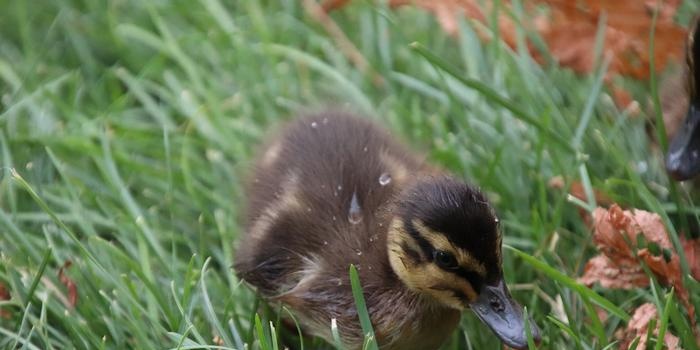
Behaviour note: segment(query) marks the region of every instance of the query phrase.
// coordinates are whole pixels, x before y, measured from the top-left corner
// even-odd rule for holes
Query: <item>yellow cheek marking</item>
[[[265,208],[260,216],[253,224],[249,233],[249,237],[253,239],[261,239],[269,230],[282,212],[299,209],[301,206],[297,198],[298,190],[299,176],[295,173],[291,173],[282,186],[283,191],[278,200],[273,202],[269,206]]]
[[[416,219],[411,222],[421,236],[428,240],[433,247],[437,249],[447,251],[453,253],[457,260],[460,266],[468,267],[469,269],[474,271],[483,277],[485,277],[487,272],[484,264],[478,260],[468,252],[455,246],[442,234],[436,232],[426,227],[423,223]]]
[[[398,218],[394,218],[391,223],[389,231],[389,241],[392,245],[392,247],[395,247],[403,251],[402,243],[416,252],[421,256],[422,260],[426,259],[419,245],[404,228],[403,221]]]
[[[395,273],[410,287],[414,287],[411,282],[413,273],[408,271],[409,268],[413,268],[415,267],[407,256],[402,246],[404,242],[413,248],[414,248],[415,244],[408,233],[404,230],[403,225],[400,219],[395,218],[392,222],[388,232],[388,236],[387,245],[390,264]]]
[[[381,161],[388,169],[391,175],[392,181],[402,182],[406,180],[408,175],[407,167],[400,161],[393,156],[389,154],[386,150],[382,150],[379,155]]]

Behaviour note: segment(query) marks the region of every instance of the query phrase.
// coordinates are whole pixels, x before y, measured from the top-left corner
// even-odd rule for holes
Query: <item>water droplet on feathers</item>
[[[391,181],[392,179],[390,174],[388,173],[382,173],[379,178],[378,180],[380,185],[383,186],[384,186],[388,185]]]
[[[352,224],[357,224],[361,222],[362,221],[362,217],[361,208],[358,201],[357,194],[353,193],[348,214],[348,221]]]

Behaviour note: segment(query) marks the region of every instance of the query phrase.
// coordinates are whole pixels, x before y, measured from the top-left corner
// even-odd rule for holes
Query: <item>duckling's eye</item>
[[[434,250],[434,260],[436,264],[440,267],[444,269],[455,269],[459,267],[456,259],[453,254],[445,251],[439,250]]]

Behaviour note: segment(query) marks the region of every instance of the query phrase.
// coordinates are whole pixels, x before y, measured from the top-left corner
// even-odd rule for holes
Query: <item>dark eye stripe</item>
[[[477,293],[479,292],[483,283],[483,279],[477,272],[469,270],[461,266],[454,268],[448,268],[437,265],[443,270],[452,273],[466,280],[472,287]]]
[[[462,304],[467,305],[469,302],[469,300],[467,296],[461,291],[457,290],[452,290],[454,296],[462,302]]]
[[[463,267],[451,271],[468,282],[477,293],[481,290],[481,287],[483,283],[483,279],[479,274],[474,271],[468,270]]]
[[[431,257],[432,253],[435,249],[426,238],[421,235],[411,222],[404,222],[404,228],[416,242],[420,248],[424,256]],[[477,272],[465,269],[464,267],[459,267],[456,269],[442,269],[467,280],[477,293],[481,288],[483,281],[482,277]],[[402,244],[402,249],[410,254],[409,250],[414,253],[419,253],[414,250],[409,248],[408,251]]]
[[[419,264],[422,260],[420,253],[411,247],[405,242],[404,242],[402,243],[401,244],[401,249],[405,252],[407,257],[415,264]]]
[[[423,237],[413,225],[412,223],[408,222],[404,222],[404,228],[409,234],[416,242],[420,248],[424,256],[428,257],[432,256],[432,252],[434,248],[427,239]]]

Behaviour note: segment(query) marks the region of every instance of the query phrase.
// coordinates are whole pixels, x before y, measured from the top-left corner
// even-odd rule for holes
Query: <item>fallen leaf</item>
[[[658,313],[656,307],[650,303],[645,303],[637,308],[629,321],[626,329],[619,334],[621,338],[620,349],[628,349],[635,338],[640,338],[635,349],[640,350],[647,349],[647,336],[649,324],[653,318],[656,325],[652,334],[657,335],[660,327],[658,317]],[[672,334],[668,329],[664,335],[664,341],[665,349],[672,350],[680,350],[680,339]]]
[[[682,57],[686,33],[683,28],[675,24],[673,18],[680,4],[680,0],[658,1],[641,1],[635,0],[617,1],[595,0],[576,1],[564,0],[543,0],[550,5],[551,13],[549,20],[536,29],[547,43],[551,53],[561,65],[568,66],[580,73],[590,73],[594,67],[593,49],[595,46],[598,24],[604,16],[606,25],[603,51],[603,55],[610,59],[609,72],[642,79],[648,78],[650,70],[650,34],[655,7],[660,7],[655,30],[654,56],[656,72],[661,71],[669,61],[679,61]]]
[[[3,301],[10,300],[11,296],[8,289],[7,288],[3,283],[0,283],[0,301]],[[10,311],[5,309],[0,308],[0,317],[8,319],[12,316],[11,315]]]
[[[691,276],[696,280],[700,280],[700,239],[686,239],[685,237],[681,237],[681,241],[686,258],[691,271]]]
[[[604,255],[598,255],[589,260],[584,267],[584,275],[579,278],[579,282],[589,286],[599,282],[603,288],[626,289],[632,289],[648,285],[648,278],[641,267],[637,264],[624,264],[616,263]]]
[[[641,210],[622,210],[617,204],[613,204],[609,209],[597,208],[593,211],[593,240],[601,254],[589,260],[585,267],[583,276],[579,278],[580,282],[589,286],[597,283],[606,288],[630,289],[637,287],[645,287],[649,285],[649,280],[642,267],[642,262],[655,275],[660,283],[674,287],[679,298],[686,308],[691,320],[695,321],[695,311],[693,306],[689,301],[689,295],[681,277],[680,260],[671,243],[661,217],[657,214]]]
[[[351,1],[349,0],[325,0],[321,5],[324,11],[329,12],[335,10],[344,6]]]
[[[616,74],[643,79],[648,78],[651,66],[650,45],[650,34],[655,11],[658,7],[653,55],[656,72],[662,71],[669,62],[681,60],[687,31],[673,21],[681,0],[620,0],[616,1],[596,0],[541,0],[524,3],[526,13],[523,25],[536,32],[547,44],[550,54],[560,65],[569,67],[580,73],[589,73],[594,69],[596,38],[599,24],[603,18],[606,24],[603,43],[603,57],[609,58],[608,77]],[[455,36],[458,32],[459,15],[487,24],[491,17],[492,1],[483,2],[478,0],[389,0],[388,5],[394,7],[411,5],[423,8],[433,14],[445,32]],[[516,47],[518,26],[509,14],[514,12],[510,2],[503,0],[497,23],[501,40],[512,47]],[[350,0],[326,0],[322,6],[327,10],[333,10],[348,4]],[[543,63],[544,57],[533,44],[527,43],[533,57]],[[483,39],[490,40],[491,35],[477,26],[478,33]],[[549,11],[541,11],[541,4],[549,5]]]
[[[72,260],[66,260],[61,268],[59,268],[58,275],[59,281],[67,288],[68,292],[68,297],[69,305],[72,309],[76,306],[78,297],[77,287],[74,281],[67,276],[64,272],[72,266]]]

